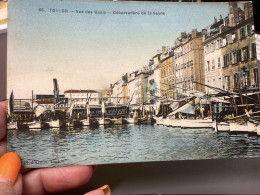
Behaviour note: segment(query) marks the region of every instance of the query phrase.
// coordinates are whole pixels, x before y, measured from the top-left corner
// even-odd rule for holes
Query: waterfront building
[[[174,90],[176,95],[175,96],[177,99],[188,96],[193,92],[197,91],[201,92],[205,92],[204,81],[204,72],[203,59],[204,55],[202,41],[202,36],[203,32],[199,32],[195,29],[193,29],[190,35],[185,32],[182,32],[180,37],[176,40],[174,48],[174,59],[175,83]],[[192,82],[195,81],[196,83]]]
[[[154,104],[158,99],[160,96],[160,61],[161,53],[159,53],[152,57],[152,58],[149,63],[148,67],[149,71],[148,84],[148,99],[150,104]]]
[[[100,101],[99,94],[97,91],[93,90],[76,90],[70,89],[72,90],[68,90],[64,91],[64,97],[68,99],[68,103],[69,105],[74,104],[74,107],[84,108],[87,102],[89,102],[89,105],[100,105]]]
[[[221,17],[218,22],[216,18],[215,19],[214,23],[210,26],[210,28],[208,32],[207,29],[203,29],[204,33],[203,37],[204,55],[204,60],[205,82],[206,85],[205,90],[206,94],[215,93],[218,92],[212,88],[211,87],[219,88],[221,89],[223,88],[222,67],[224,66],[222,53],[223,41],[220,31],[220,27],[223,23],[223,19]]]
[[[127,92],[129,97],[129,101],[130,105],[137,105],[139,98],[139,93],[137,93],[136,88],[137,82],[136,77],[137,71],[135,72],[129,73],[128,75],[127,90],[128,90]]]
[[[112,104],[116,105],[118,104],[122,104],[123,102],[122,88],[123,82],[121,78],[118,80],[112,85],[113,87],[111,98]]]
[[[256,55],[256,47],[255,40],[254,23],[252,9],[252,3],[250,2],[244,3],[244,12],[239,8],[236,2],[229,3],[230,12],[228,16],[224,19],[224,23],[221,27],[221,35],[223,42],[223,46],[222,50],[223,60],[224,65],[222,70],[224,79],[223,88],[227,90],[236,90],[254,88],[258,87],[258,73]]]
[[[174,97],[174,90],[173,92],[174,86],[174,79],[175,81],[174,74],[174,63],[173,50],[164,46],[162,48],[162,52],[160,62],[160,97],[163,99],[173,99]]]

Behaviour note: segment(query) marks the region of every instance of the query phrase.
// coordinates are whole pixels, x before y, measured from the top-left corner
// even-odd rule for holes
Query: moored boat
[[[7,130],[17,130],[18,128],[17,121],[14,121],[7,123]]]
[[[232,122],[231,124],[230,122],[230,132],[233,133],[257,133],[257,127],[253,124],[252,123],[240,124]]]
[[[98,121],[94,118],[87,117],[89,118],[81,120],[82,125],[85,126],[94,126],[92,127],[97,126],[99,125]]]
[[[98,120],[98,124],[101,125],[112,125],[113,123],[113,121],[109,118],[102,118]]]
[[[210,118],[206,119],[182,119],[180,120],[181,124],[181,128],[212,128],[212,119]]]

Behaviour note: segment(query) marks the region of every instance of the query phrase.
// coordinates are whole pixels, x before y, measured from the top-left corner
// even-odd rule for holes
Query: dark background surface
[[[209,160],[180,161],[164,162],[154,162],[105,165],[99,165],[93,176],[91,181],[87,184],[77,189],[61,193],[59,194],[83,194],[90,190],[97,188],[105,184],[109,184],[112,190],[112,195],[131,194],[260,194],[260,158],[249,158],[245,159],[231,159]],[[0,100],[6,99],[6,38],[6,33],[0,33]],[[259,13],[257,1],[254,1],[254,11],[256,31],[260,33],[259,24]]]

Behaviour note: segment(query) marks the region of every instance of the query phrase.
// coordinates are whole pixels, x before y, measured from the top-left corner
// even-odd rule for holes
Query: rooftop
[[[97,91],[93,90],[76,90],[70,89],[72,90],[67,90],[63,92],[65,93],[99,93]]]

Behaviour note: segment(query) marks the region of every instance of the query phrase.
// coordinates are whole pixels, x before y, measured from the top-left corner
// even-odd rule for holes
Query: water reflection
[[[170,160],[201,159],[216,158],[248,157],[260,156],[260,144],[259,140],[256,136],[240,135],[230,135],[227,133],[215,133],[210,129],[183,129],[160,126],[138,125],[121,125],[116,126],[101,126],[98,128],[92,128],[86,127],[75,129],[71,128],[34,131],[26,130],[27,131],[8,130],[8,150],[17,152],[21,156],[24,166],[30,167],[81,164],[96,164],[151,161]]]

